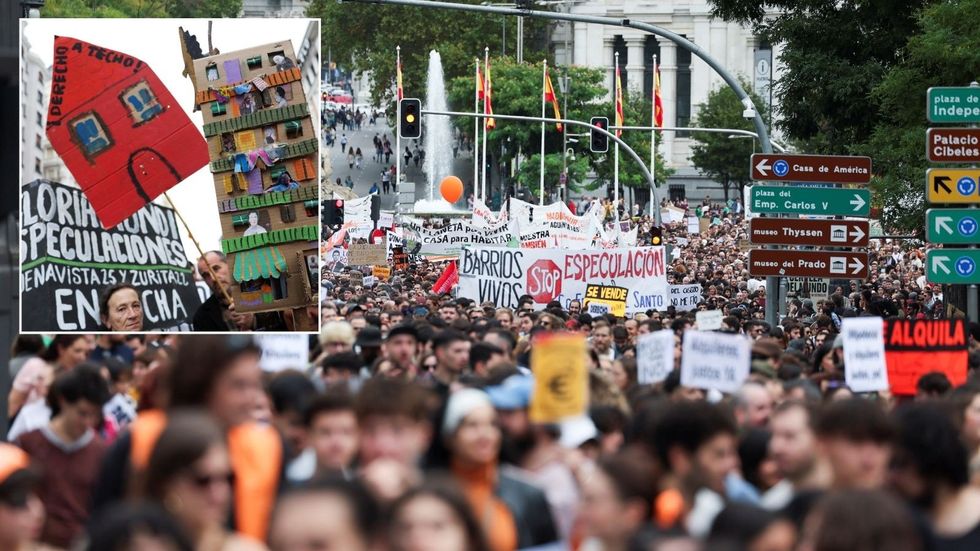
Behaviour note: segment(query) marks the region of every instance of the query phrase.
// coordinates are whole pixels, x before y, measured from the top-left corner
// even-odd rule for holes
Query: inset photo
[[[318,286],[310,274],[319,272],[319,230],[320,28],[317,19],[26,19],[20,21],[24,83],[33,93],[22,111],[21,238],[21,328],[23,332],[264,331],[318,331]]]

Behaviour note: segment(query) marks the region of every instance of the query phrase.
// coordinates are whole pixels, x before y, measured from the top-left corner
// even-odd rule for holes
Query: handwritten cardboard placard
[[[651,333],[640,335],[637,340],[636,349],[638,383],[643,384],[653,384],[663,381],[674,368],[674,358],[675,336],[674,331],[667,329]]]
[[[751,341],[743,335],[701,331],[688,331],[683,334],[681,372],[681,385],[705,389],[714,389],[727,393],[735,393],[748,376],[751,358]]]
[[[885,356],[882,319],[878,317],[860,317],[856,318],[845,318],[842,323],[843,354],[846,368],[845,373],[846,384],[853,392],[868,392],[886,390],[889,386]]]

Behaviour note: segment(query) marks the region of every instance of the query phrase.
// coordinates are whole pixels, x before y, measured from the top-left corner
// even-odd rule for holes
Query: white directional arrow
[[[856,258],[852,258],[849,267],[852,268],[852,274],[856,274],[860,273],[864,266],[860,259]]]
[[[767,171],[771,168],[770,165],[766,164],[766,160],[762,158],[755,168],[764,176],[768,176]]]
[[[852,236],[855,243],[861,241],[865,235],[865,233],[858,225],[853,228],[854,231],[850,234]]]
[[[860,195],[854,194],[854,199],[849,202],[849,204],[854,206],[854,211],[859,211],[866,203]]]
[[[950,234],[954,233],[952,229],[948,224],[953,221],[953,217],[941,216],[937,216],[935,220],[935,229],[936,233],[941,233],[940,230],[941,229]]]
[[[932,269],[935,272],[940,269],[947,275],[951,273],[947,267],[945,262],[950,259],[948,257],[935,255],[933,256]]]

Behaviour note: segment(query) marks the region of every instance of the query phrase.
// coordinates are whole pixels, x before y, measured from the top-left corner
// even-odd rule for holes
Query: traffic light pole
[[[510,115],[461,112],[445,111],[437,111],[422,109],[421,114],[426,115],[461,117],[491,118],[505,120],[545,123],[558,123],[585,127],[603,134],[608,138],[619,144],[622,149],[635,160],[648,183],[653,186],[655,180],[644,162],[635,151],[620,138],[613,133],[605,129],[586,122],[571,119]],[[661,226],[661,216],[660,209],[655,209],[655,225]],[[656,200],[655,195],[651,200]]]

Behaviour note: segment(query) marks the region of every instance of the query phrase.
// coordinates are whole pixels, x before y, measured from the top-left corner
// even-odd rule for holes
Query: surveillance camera
[[[745,109],[742,114],[743,118],[748,119],[754,119],[756,116],[756,112],[752,107]]]

